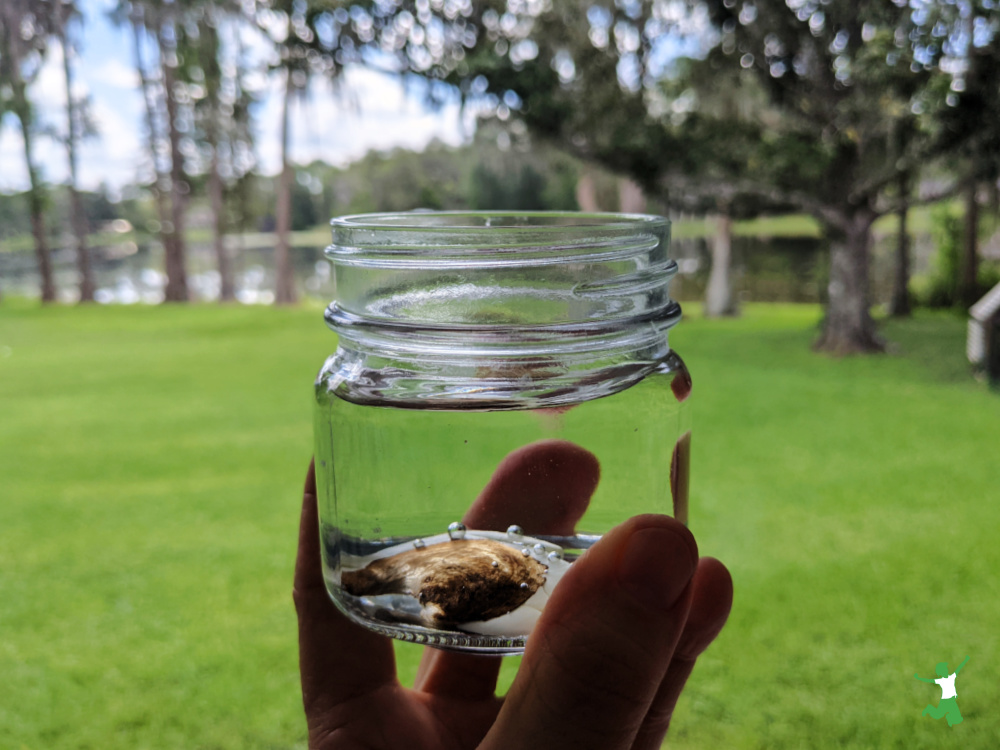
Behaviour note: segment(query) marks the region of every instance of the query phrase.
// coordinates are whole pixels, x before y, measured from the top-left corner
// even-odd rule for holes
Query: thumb
[[[495,724],[480,748],[521,747],[529,739],[533,746],[557,745],[605,750],[630,747],[665,676],[691,606],[691,582],[698,560],[697,546],[690,532],[673,518],[649,515],[637,517],[614,529],[572,565],[555,590],[528,643],[522,664]]]

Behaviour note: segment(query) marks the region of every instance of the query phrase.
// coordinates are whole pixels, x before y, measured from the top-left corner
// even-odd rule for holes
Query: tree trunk
[[[68,130],[67,135],[67,152],[70,176],[69,189],[72,217],[72,224],[77,246],[77,263],[79,274],[79,302],[93,302],[95,287],[87,243],[87,225],[77,187],[77,169],[76,146],[78,137],[76,108],[72,92],[72,67],[69,60],[70,51],[67,39],[66,19],[60,18],[60,39],[63,52],[65,85],[66,89]]]
[[[646,212],[646,199],[641,187],[633,180],[626,178],[620,178],[618,182],[619,194],[619,210],[624,213],[640,214]]]
[[[576,188],[576,198],[579,209],[584,212],[598,212],[600,209],[598,202],[595,182],[592,176],[589,172],[585,172],[578,177]]]
[[[909,194],[909,182],[907,176],[902,175],[899,182],[900,197],[903,202],[897,212],[898,223],[894,279],[892,297],[890,303],[889,314],[894,317],[910,317],[912,312],[911,307],[910,295],[908,287],[910,278],[909,237],[907,228],[908,210],[905,201]]]
[[[151,84],[146,74],[141,54],[141,37],[143,27],[138,18],[133,18],[132,23],[135,63],[144,99],[148,134],[147,146],[154,171],[152,190],[160,223],[160,234],[165,260],[176,255],[173,227],[165,189],[167,180],[161,169],[157,146],[158,136],[156,104]]]
[[[213,215],[214,231],[214,246],[220,278],[220,302],[229,302],[235,300],[235,294],[232,265],[228,252],[225,246],[225,210],[223,196],[223,184],[219,174],[218,143],[213,143],[208,187]]]
[[[167,282],[165,290],[165,301],[188,301],[189,297],[186,278],[185,257],[185,211],[188,186],[184,172],[183,156],[180,146],[181,139],[177,121],[178,115],[174,89],[176,82],[174,66],[164,53],[164,45],[168,43],[161,32],[159,37],[160,45],[160,57],[167,116],[167,130],[170,147],[171,163],[170,171],[171,199],[170,205],[173,239],[172,248],[165,248]]]
[[[737,306],[733,295],[731,277],[732,245],[732,218],[727,212],[717,216],[715,233],[712,243],[712,264],[706,292],[705,313],[707,317],[732,316],[738,314]]]
[[[221,115],[220,96],[222,85],[222,74],[220,64],[221,47],[216,26],[217,17],[210,7],[198,21],[199,39],[196,47],[206,92],[202,116],[206,141],[211,153],[207,182],[207,189],[213,217],[213,242],[220,281],[219,302],[229,302],[235,299],[232,266],[225,243],[227,224],[223,180],[220,173],[221,166],[220,143],[221,135],[225,130]]]
[[[282,171],[279,178],[276,209],[276,224],[277,240],[275,252],[276,278],[275,303],[280,305],[296,303],[296,295],[290,251],[291,199],[292,168],[289,159],[289,111],[294,91],[291,70],[286,70],[286,85],[283,103],[282,122]]]
[[[56,298],[56,293],[49,250],[47,242],[44,214],[40,197],[35,194],[35,190],[33,188],[29,199],[31,207],[30,207],[32,231],[35,242],[35,247],[41,281],[41,298],[44,303],[54,302]]]
[[[965,192],[965,206],[963,255],[958,293],[959,304],[964,308],[968,308],[975,303],[978,298],[978,231],[979,223],[978,184],[973,179]]]
[[[24,145],[25,158],[30,184],[28,196],[32,231],[35,242],[35,249],[41,283],[41,298],[44,303],[56,301],[56,292],[46,232],[44,216],[44,201],[41,184],[33,160],[33,145],[31,127],[31,114],[23,80],[12,83],[14,109],[20,123]]]
[[[220,172],[218,133],[218,100],[211,102],[206,136],[211,150],[211,156],[208,180],[208,190],[213,216],[214,247],[220,278],[219,302],[229,302],[234,300],[235,296],[232,265],[225,244],[226,222],[223,184]]]
[[[870,314],[869,270],[870,258],[871,224],[876,217],[873,212],[861,210],[843,217],[836,227],[828,224],[826,233],[831,239],[831,265],[827,307],[821,335],[815,346],[816,350],[839,355],[847,354],[881,352],[885,350],[885,343],[877,334],[875,324]]]

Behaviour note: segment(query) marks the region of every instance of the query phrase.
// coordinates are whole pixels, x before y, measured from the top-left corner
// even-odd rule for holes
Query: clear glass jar
[[[655,216],[610,214],[417,212],[343,217],[333,221],[333,243],[326,251],[335,268],[337,296],[324,317],[339,337],[337,350],[324,364],[316,381],[315,440],[324,573],[332,601],[354,621],[385,635],[435,646],[493,654],[520,652],[551,591],[575,559],[613,526],[638,513],[666,513],[686,522],[690,433],[686,406],[692,383],[682,360],[668,347],[667,332],[680,318],[680,308],[667,292],[677,264],[668,257],[669,221]]]

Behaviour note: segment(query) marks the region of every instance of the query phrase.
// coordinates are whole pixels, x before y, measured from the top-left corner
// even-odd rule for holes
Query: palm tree
[[[171,226],[173,234],[173,252],[166,255],[167,284],[165,290],[165,302],[189,300],[185,264],[185,219],[187,200],[190,189],[186,176],[179,124],[180,115],[177,98],[178,39],[178,20],[174,4],[161,4],[162,12],[155,34],[158,46],[160,70],[166,114],[166,126],[170,157],[170,190]]]
[[[289,145],[290,139],[289,118],[292,101],[300,87],[295,81],[296,69],[286,66],[282,111],[281,148],[282,169],[279,178],[276,199],[276,224],[277,242],[275,252],[276,275],[275,304],[294,304],[297,300],[290,250],[291,206],[291,196],[293,169],[289,159]]]
[[[275,213],[277,238],[275,252],[275,305],[293,304],[297,301],[290,247],[292,181],[294,169],[289,157],[290,149],[290,110],[294,99],[304,93],[309,81],[311,70],[307,55],[314,40],[314,33],[306,24],[306,18],[294,2],[281,2],[276,9],[281,10],[286,18],[284,39],[275,41],[279,50],[280,61],[277,69],[284,75],[283,87],[281,138],[281,153],[282,167],[277,184]],[[337,71],[335,64],[331,69]]]
[[[242,80],[241,68],[245,63],[240,37],[240,27],[246,20],[239,6],[227,0],[206,0],[189,9],[189,22],[178,27],[184,61],[178,73],[199,93],[192,96],[196,139],[208,155],[207,191],[213,216],[214,246],[220,278],[220,301],[232,301],[235,297],[232,263],[225,245],[225,237],[229,224],[226,203],[227,182],[234,182],[249,166],[245,164],[237,164],[242,154],[252,150],[249,99]],[[223,44],[221,32],[233,32],[230,45]]]
[[[185,255],[184,220],[188,188],[181,149],[175,85],[178,60],[176,46],[176,16],[179,11],[175,3],[165,3],[154,0],[122,0],[110,14],[113,21],[122,25],[128,23],[132,31],[134,60],[144,100],[146,117],[148,154],[154,171],[152,190],[159,217],[167,280],[164,292],[165,301],[188,301]],[[148,68],[144,51],[145,41],[153,40],[159,70]],[[161,146],[166,138],[169,144],[169,159],[163,159]]]
[[[45,12],[48,4],[31,0],[3,0],[0,4],[0,85],[9,88],[10,94],[9,106],[19,120],[24,146],[25,159],[29,180],[28,199],[36,253],[41,281],[41,297],[43,302],[55,302],[56,294],[45,222],[46,191],[35,162],[33,153],[35,125],[33,118],[33,108],[26,91],[40,69],[49,31],[48,25],[51,15]]]
[[[290,159],[290,111],[293,101],[305,93],[312,78],[322,76],[337,84],[346,65],[356,64],[400,74],[410,73],[441,78],[448,74],[450,66],[463,59],[474,38],[478,22],[473,4],[429,3],[418,0],[345,3],[328,0],[256,0],[257,8],[282,14],[284,21],[280,33],[272,39],[279,52],[279,61],[274,70],[284,78],[281,137],[282,169],[279,177],[276,201],[276,304],[290,304],[296,300],[290,251],[292,167]],[[264,33],[274,32],[276,25],[261,24]],[[427,34],[426,29],[433,27],[443,30],[443,34]]]
[[[70,40],[69,27],[72,22],[79,19],[79,12],[70,0],[63,0],[56,3],[54,9],[53,28],[62,48],[66,98],[67,131],[66,144],[70,178],[68,186],[71,204],[72,224],[77,246],[77,261],[79,277],[80,302],[90,302],[94,300],[95,287],[87,244],[87,230],[86,221],[77,187],[77,161],[76,146],[80,136],[80,119],[81,111],[72,91],[73,86],[71,57],[75,49]]]
[[[220,152],[222,148],[221,101],[222,74],[219,59],[221,52],[215,20],[209,6],[198,20],[198,56],[205,87],[203,126],[206,143],[210,151],[210,158],[208,178],[208,192],[213,215],[214,246],[220,278],[220,301],[231,301],[235,299],[232,265],[225,247],[225,234],[226,230],[223,180],[220,172],[221,166]]]

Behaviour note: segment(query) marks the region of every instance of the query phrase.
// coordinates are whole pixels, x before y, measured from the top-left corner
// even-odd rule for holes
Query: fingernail
[[[651,609],[665,611],[671,608],[680,596],[693,576],[697,561],[690,543],[673,530],[663,527],[653,527],[638,530],[631,535],[617,564],[617,574],[621,586],[643,605]]]

